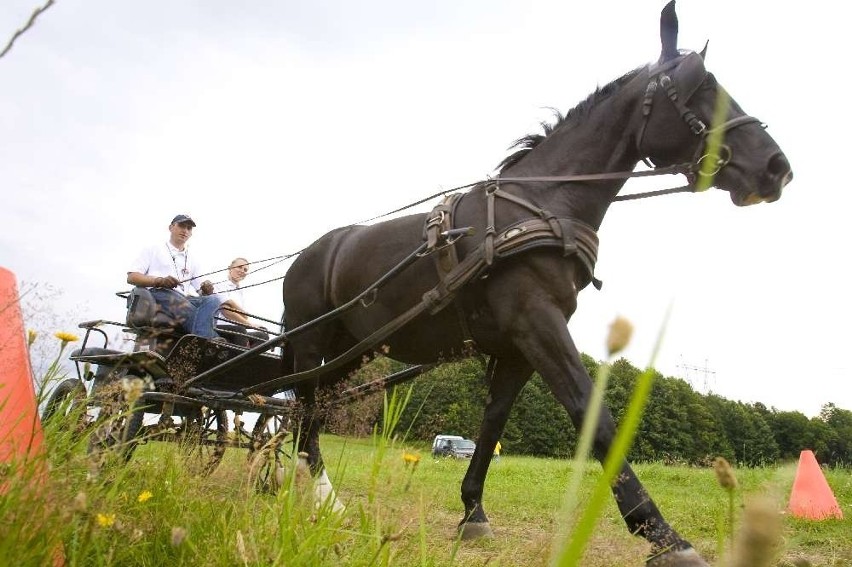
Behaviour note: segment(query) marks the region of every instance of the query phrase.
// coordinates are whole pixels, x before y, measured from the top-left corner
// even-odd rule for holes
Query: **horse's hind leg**
[[[315,494],[320,505],[330,501],[333,511],[339,511],[344,508],[337,498],[325,468],[319,442],[319,435],[325,422],[326,413],[330,410],[326,401],[318,401],[318,385],[314,383],[306,383],[295,388],[297,397],[303,407],[297,439],[297,452],[306,454],[310,471],[315,480]],[[326,329],[326,333],[310,333],[301,343],[300,348],[295,348],[294,367],[296,372],[313,369],[321,365],[324,359],[331,360],[354,344],[353,339],[330,333]],[[339,379],[343,379],[360,364],[358,360],[335,372]],[[323,383],[332,383],[337,381],[333,376],[323,378]],[[335,348],[326,347],[331,343],[335,344]]]
[[[491,529],[482,504],[484,484],[495,446],[501,436],[513,404],[518,394],[532,374],[532,368],[521,356],[498,358],[490,376],[489,393],[475,451],[461,486],[461,495],[465,508],[465,514],[459,526],[462,538],[467,539],[491,535]]]

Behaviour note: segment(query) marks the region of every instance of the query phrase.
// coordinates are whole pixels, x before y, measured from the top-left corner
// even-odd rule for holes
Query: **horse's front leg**
[[[565,317],[557,307],[542,301],[526,310],[518,322],[514,341],[527,359],[540,374],[558,400],[567,410],[575,428],[580,429],[591,397],[592,382],[582,363],[580,356],[567,329]],[[691,544],[682,538],[668,524],[628,464],[624,462],[612,490],[620,511],[631,533],[641,535],[654,545],[654,550],[649,565],[700,566],[707,565],[692,548]],[[602,463],[608,453],[615,434],[615,424],[609,409],[603,407],[594,435],[593,454]]]
[[[502,434],[512,406],[518,394],[532,374],[532,368],[521,356],[498,358],[490,376],[489,393],[475,451],[463,481],[461,489],[461,496],[465,509],[465,515],[459,525],[459,530],[463,539],[468,539],[491,535],[491,529],[482,504],[484,484],[487,473],[496,444]]]

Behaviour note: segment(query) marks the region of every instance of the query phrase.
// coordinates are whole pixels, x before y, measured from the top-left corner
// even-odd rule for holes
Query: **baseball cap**
[[[175,216],[171,222],[171,224],[182,223],[189,223],[193,227],[197,226],[192,218],[188,215],[184,214],[179,214]]]

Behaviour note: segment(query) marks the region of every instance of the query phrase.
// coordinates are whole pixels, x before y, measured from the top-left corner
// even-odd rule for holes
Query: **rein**
[[[443,190],[388,212],[352,224],[365,224],[403,211],[448,194],[496,181],[512,182],[516,183],[537,182],[597,181],[601,180],[622,179],[680,174],[689,175],[695,173],[695,168],[701,162],[680,164],[664,167],[653,167],[648,171],[632,171],[568,175],[558,176],[504,177],[493,178],[489,177],[470,183]],[[641,192],[633,194],[616,196],[613,201],[626,201],[684,192],[696,192],[696,188],[691,183],[678,187]]]
[[[506,177],[499,177],[493,180],[497,182],[512,182],[516,183],[535,182],[597,181],[602,180],[622,179],[668,175],[684,174],[688,176],[694,172],[697,162],[672,165],[665,167],[656,167],[651,170],[635,172],[633,171],[556,176]],[[648,191],[626,195],[617,195],[612,202],[634,200],[670,194],[685,192],[696,192],[696,187],[691,184],[672,188]]]

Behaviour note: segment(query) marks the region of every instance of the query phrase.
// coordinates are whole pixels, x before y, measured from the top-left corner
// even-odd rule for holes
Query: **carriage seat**
[[[142,329],[149,328],[174,330],[179,328],[179,322],[172,316],[160,308],[149,289],[142,287],[134,287],[127,296],[127,307],[126,322],[127,326],[133,329]]]
[[[85,347],[83,348],[76,349],[68,356],[72,360],[82,360],[91,357],[100,357],[120,355],[126,354],[123,351],[100,347]]]

